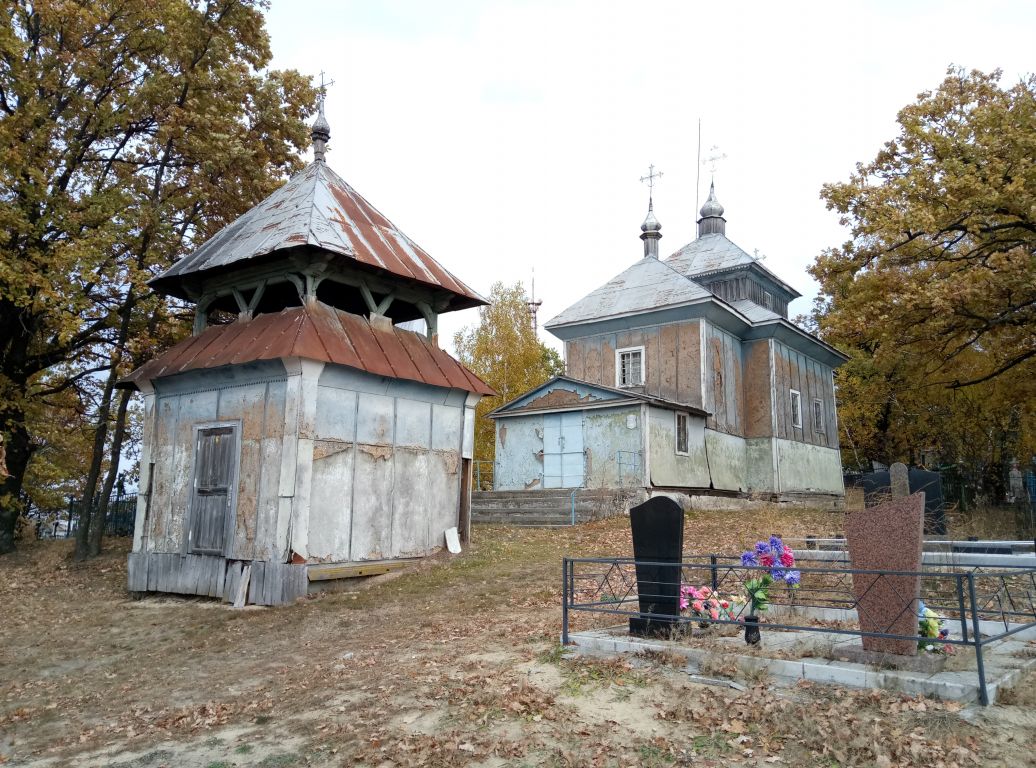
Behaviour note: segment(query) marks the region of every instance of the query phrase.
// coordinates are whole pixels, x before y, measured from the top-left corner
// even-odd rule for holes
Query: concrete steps
[[[572,489],[532,491],[481,491],[472,493],[471,518],[473,523],[493,523],[526,526],[547,527],[569,525],[573,524],[573,502]],[[583,522],[625,512],[628,507],[627,499],[632,493],[609,490],[575,489],[575,522]]]

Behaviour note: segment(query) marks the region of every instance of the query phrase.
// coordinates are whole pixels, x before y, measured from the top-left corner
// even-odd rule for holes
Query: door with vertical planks
[[[196,443],[194,488],[191,511],[192,516],[188,552],[200,554],[223,554],[226,541],[226,532],[233,495],[234,476],[237,464],[237,454],[235,429],[232,425],[198,429]]]

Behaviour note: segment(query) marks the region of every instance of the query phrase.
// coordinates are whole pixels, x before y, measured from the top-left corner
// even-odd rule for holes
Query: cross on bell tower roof
[[[330,127],[325,115],[324,108],[327,87],[334,84],[334,80],[325,80],[325,73],[321,71],[317,98],[318,114],[312,126],[311,135],[315,162],[325,162],[326,144],[330,137]]]

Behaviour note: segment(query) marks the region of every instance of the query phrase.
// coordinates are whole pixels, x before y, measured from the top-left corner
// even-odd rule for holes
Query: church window
[[[793,428],[802,428],[802,423],[801,400],[801,395],[799,391],[792,389],[790,393],[791,414],[792,424]]]
[[[644,347],[636,347],[616,350],[616,382],[619,387],[641,386],[644,382]]]
[[[773,310],[773,295],[768,291],[763,291],[763,304],[766,309]]]
[[[689,417],[687,413],[675,413],[676,437],[676,442],[675,453],[686,456],[689,452]]]
[[[818,398],[813,400],[813,423],[814,431],[818,433],[824,432],[824,410],[822,400]]]

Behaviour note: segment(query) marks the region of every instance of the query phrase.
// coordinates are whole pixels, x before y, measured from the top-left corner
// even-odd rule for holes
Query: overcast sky
[[[646,213],[648,190],[639,180],[653,163],[664,175],[655,189],[655,212],[663,227],[662,254],[666,256],[694,238],[699,118],[703,159],[715,145],[727,157],[716,163],[716,194],[726,209],[728,237],[747,251],[765,254],[765,265],[805,295],[791,306],[791,315],[806,312],[817,287],[805,270],[820,251],[846,240],[846,232],[819,198],[821,183],[846,179],[857,162],[870,160],[896,132],[896,111],[940,83],[949,64],[986,70],[1000,67],[1008,82],[1033,69],[1036,1],[823,3],[479,1],[272,0],[268,20],[276,68],[295,68],[312,76],[324,69],[334,81],[326,103],[331,135],[327,162],[348,182],[440,263],[485,295],[494,281],[536,283],[542,339],[560,349],[559,341],[542,330],[542,324],[643,256],[639,227]],[[448,349],[454,330],[477,321],[476,310],[441,317],[441,341]],[[702,166],[698,206],[705,200],[711,174]]]

